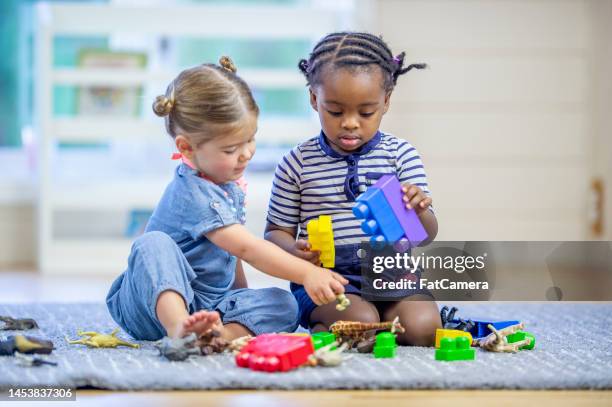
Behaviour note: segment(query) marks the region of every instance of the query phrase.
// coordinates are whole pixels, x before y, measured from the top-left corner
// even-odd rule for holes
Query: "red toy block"
[[[301,336],[277,334],[265,334],[260,335],[248,342],[236,356],[236,363],[239,367],[250,368],[251,370],[271,372],[281,371],[282,372],[296,368],[308,362],[308,357],[314,353],[314,348],[310,336]]]

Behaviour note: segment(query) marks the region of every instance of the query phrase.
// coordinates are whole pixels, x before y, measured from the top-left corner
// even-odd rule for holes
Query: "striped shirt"
[[[430,194],[424,167],[416,149],[406,141],[385,133],[379,132],[358,151],[348,155],[341,155],[330,147],[323,133],[293,148],[278,165],[275,174],[268,210],[267,222],[283,227],[296,228],[300,239],[307,239],[306,228],[307,222],[321,215],[331,215],[332,219],[336,250],[343,245],[354,245],[370,239],[360,228],[361,221],[354,216],[352,212],[356,197],[377,181],[384,174],[396,174],[402,183],[408,182],[418,186],[428,195]],[[352,179],[354,183],[353,188],[348,185]]]

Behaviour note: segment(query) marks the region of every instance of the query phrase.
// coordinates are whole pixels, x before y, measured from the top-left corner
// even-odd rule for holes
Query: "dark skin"
[[[391,94],[383,88],[383,73],[379,67],[374,66],[366,69],[353,70],[345,68],[326,67],[320,74],[321,82],[310,88],[310,103],[319,116],[322,128],[332,149],[341,154],[347,155],[360,148],[374,137],[389,106]],[[310,320],[313,331],[327,330],[331,324],[339,320],[370,322],[391,321],[397,316],[407,332],[398,335],[398,343],[404,345],[431,346],[434,342],[436,329],[442,326],[437,306],[428,296],[414,295],[402,301],[394,302],[369,302],[354,294],[347,294],[352,305],[344,311],[336,311],[334,303],[319,306],[311,313]],[[308,242],[299,238],[296,242],[297,228],[287,228],[268,223],[266,227],[265,238],[298,257],[319,265],[319,252],[311,251]],[[435,239],[438,229],[436,217],[429,209],[433,201],[418,186],[405,183],[403,186],[405,207],[415,210],[428,234],[429,238],[420,245],[425,246]]]

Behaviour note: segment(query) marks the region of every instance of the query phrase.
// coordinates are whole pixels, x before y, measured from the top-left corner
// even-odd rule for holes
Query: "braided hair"
[[[405,52],[393,57],[389,47],[382,38],[368,33],[352,32],[338,32],[327,35],[316,44],[308,59],[299,60],[298,67],[305,76],[309,86],[320,84],[320,74],[325,66],[329,64],[335,67],[345,67],[351,69],[367,69],[373,65],[377,65],[381,68],[384,78],[384,89],[388,92],[392,90],[396,84],[397,78],[414,68],[423,69],[427,67],[425,63],[413,64],[404,67]]]

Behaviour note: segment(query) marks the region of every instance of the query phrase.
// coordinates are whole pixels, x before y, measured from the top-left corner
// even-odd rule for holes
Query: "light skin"
[[[237,275],[237,284],[247,284],[243,274],[241,260],[270,275],[303,285],[315,303],[322,305],[335,301],[336,295],[344,292],[344,286],[348,281],[338,274],[291,255],[269,242],[254,236],[242,224],[232,224],[207,233],[206,237],[214,244],[238,258]],[[190,160],[204,177],[217,184],[221,184],[238,180],[243,174],[245,169],[255,152],[255,136],[258,116],[248,112],[243,119],[232,125],[220,126],[214,130],[216,137],[204,142],[196,144],[189,135],[181,134],[175,137],[176,147],[186,158]],[[236,323],[222,324],[219,314],[215,311],[202,310],[189,315],[187,305],[181,295],[169,289],[158,296],[156,308],[158,318],[170,337],[182,337],[194,331],[199,336],[215,326],[220,332],[222,337],[229,340],[252,333],[243,325]]]
[[[318,113],[323,131],[331,148],[343,156],[357,151],[374,137],[390,104],[391,92],[384,89],[384,79],[382,70],[375,65],[366,69],[356,69],[325,67],[320,74],[320,83],[310,87],[310,105]],[[351,307],[341,315],[344,320],[364,320],[364,322],[377,322],[383,314],[386,321],[398,316],[414,315],[416,307],[419,315],[426,315],[429,322],[416,329],[425,332],[423,337],[408,328],[404,344],[429,344],[433,337],[431,333],[440,324],[436,305],[430,301],[401,301],[395,306],[389,306],[379,310],[375,306]],[[310,245],[306,240],[296,239],[297,228],[281,227],[268,222],[265,238],[292,254],[316,265],[320,265],[319,252],[310,250]],[[405,182],[402,186],[406,208],[415,210],[428,234],[428,239],[420,244],[427,245],[436,238],[438,227],[436,217],[429,209],[433,201],[417,186]],[[311,324],[319,330],[326,329],[340,316],[331,305],[323,305],[314,310],[311,316]]]

